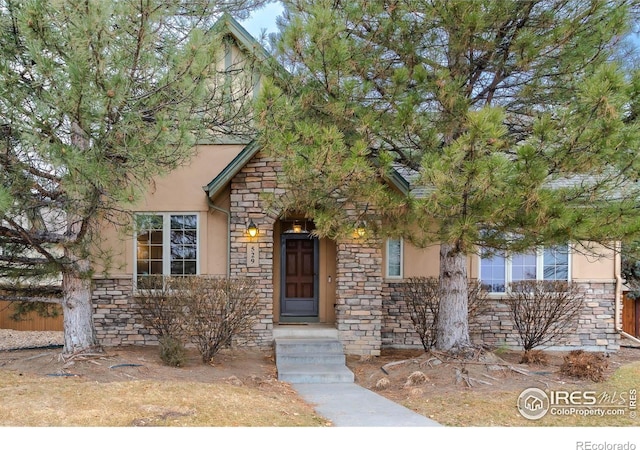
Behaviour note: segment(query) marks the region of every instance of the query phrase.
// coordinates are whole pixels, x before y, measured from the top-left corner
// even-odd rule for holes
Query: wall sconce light
[[[295,233],[301,233],[302,231],[302,227],[300,223],[296,221],[295,221],[292,226],[292,232]]]
[[[250,237],[254,237],[258,235],[259,230],[258,228],[253,221],[254,220],[250,220],[250,222],[247,228],[247,233],[248,233]]]
[[[355,229],[356,235],[361,238],[365,236],[366,232],[366,224],[363,222],[359,222]]]

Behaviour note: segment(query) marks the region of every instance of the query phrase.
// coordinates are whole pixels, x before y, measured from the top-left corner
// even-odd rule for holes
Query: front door
[[[280,312],[282,317],[297,318],[307,318],[311,320],[318,317],[318,239],[305,233],[282,235],[281,246],[281,279],[281,308]]]

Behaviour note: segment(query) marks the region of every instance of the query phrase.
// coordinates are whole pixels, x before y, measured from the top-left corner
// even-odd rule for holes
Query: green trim
[[[260,146],[257,141],[253,141],[248,145],[207,185],[202,187],[210,199],[215,199],[217,196],[240,170],[257,154],[260,149]]]
[[[224,13],[220,19],[214,24],[213,29],[230,35],[243,47],[247,50],[255,57],[259,59],[268,59],[272,57],[270,55],[259,42],[228,13]]]
[[[392,168],[389,176],[389,180],[393,186],[397,188],[403,195],[408,195],[410,192],[410,185],[409,181],[404,178],[399,172]]]

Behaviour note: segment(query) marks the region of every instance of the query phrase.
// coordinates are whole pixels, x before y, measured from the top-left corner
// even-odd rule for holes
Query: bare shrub
[[[468,282],[468,317],[470,322],[477,317],[485,312],[487,303],[486,302],[488,295],[488,291],[482,287],[482,283],[476,279],[470,279]]]
[[[506,298],[514,324],[518,333],[525,352],[532,350],[536,347],[560,340],[575,329],[576,319],[582,307],[583,301],[583,295],[579,290],[578,286],[564,281],[525,280],[512,283]]]
[[[169,337],[181,339],[184,334],[184,302],[182,296],[178,295],[173,287],[174,279],[170,277],[164,278],[161,276],[145,277],[144,288],[138,287],[136,299],[145,326],[153,330],[158,334],[159,338],[165,337]]]
[[[424,349],[428,350],[434,347],[436,343],[436,331],[441,295],[439,279],[435,277],[410,277],[403,285],[403,294],[406,305],[407,304],[414,327],[421,340]],[[470,321],[485,310],[487,294],[478,280],[472,279],[468,283],[468,315]]]
[[[239,334],[250,330],[258,312],[258,299],[256,294],[254,281],[247,278],[214,278],[198,276],[199,277],[183,277],[171,285],[177,290],[183,298],[185,309],[185,327],[191,342],[195,344],[202,357],[202,362],[209,362],[220,349],[231,345],[233,337]]]
[[[144,325],[158,333],[158,338],[160,359],[166,364],[173,367],[179,367],[184,365],[186,361],[186,351],[184,343],[185,333],[184,299],[173,287],[174,279],[170,277],[156,276],[145,277],[143,282],[139,283],[136,298]]]
[[[425,351],[430,349],[435,345],[436,337],[436,327],[438,315],[440,296],[439,280],[434,277],[411,277],[403,285],[405,301],[409,309],[410,315],[416,331],[420,338]]]
[[[581,350],[574,350],[564,357],[564,361],[560,369],[561,373],[570,376],[582,379],[588,379],[595,382],[600,382],[605,380],[605,371],[608,366],[608,363],[603,355],[598,353],[588,352]]]

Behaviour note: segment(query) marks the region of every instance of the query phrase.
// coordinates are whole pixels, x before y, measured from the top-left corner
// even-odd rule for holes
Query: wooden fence
[[[0,301],[0,329],[11,329],[21,331],[63,331],[63,319],[61,310],[59,310],[59,315],[55,317],[41,317],[35,312],[28,313],[22,320],[16,321],[11,318],[11,316],[14,312],[11,302],[4,301]]]
[[[640,300],[636,300],[631,298],[625,294],[623,297],[623,309],[622,313],[623,331],[633,336],[638,337],[640,336]]]

